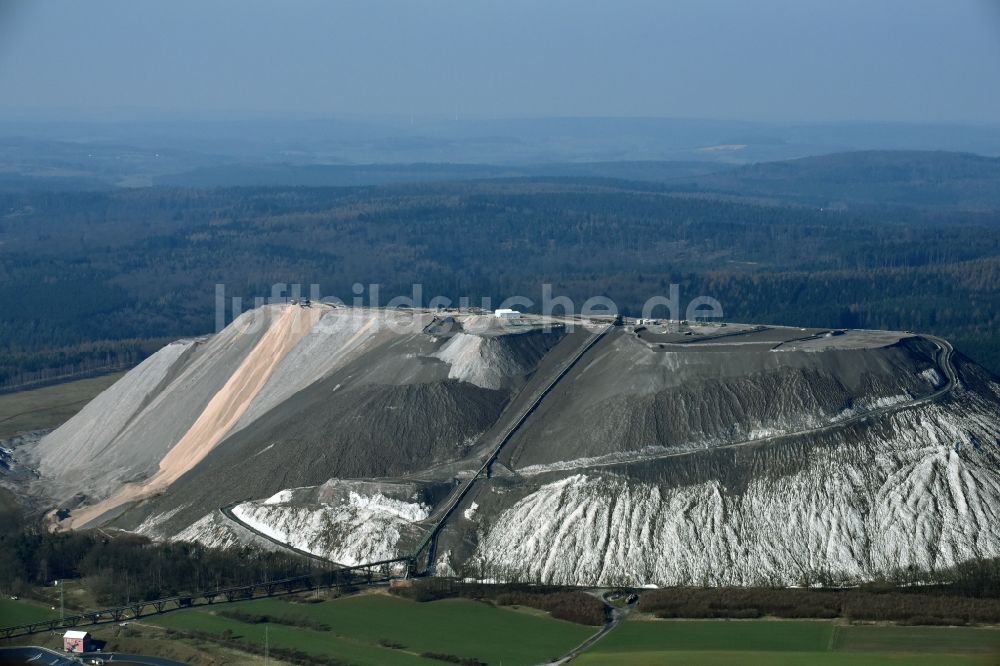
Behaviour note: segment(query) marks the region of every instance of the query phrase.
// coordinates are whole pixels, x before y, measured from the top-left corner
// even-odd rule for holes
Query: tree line
[[[757,618],[767,616],[787,618],[843,618],[853,621],[888,621],[906,624],[939,625],[996,624],[1000,619],[1000,560],[971,560],[947,571],[938,572],[934,577],[939,583],[915,587],[906,585],[904,579],[891,579],[850,589],[815,589],[772,587],[671,587],[642,593],[638,610],[663,618]]]
[[[213,549],[195,543],[179,542],[156,542],[138,535],[119,533],[111,536],[99,531],[52,532],[37,524],[24,522],[18,517],[16,508],[7,508],[0,517],[0,593],[7,595],[32,595],[38,587],[50,586],[57,580],[82,579],[100,606],[114,606],[222,588],[248,585],[310,574],[313,566],[301,557],[249,548]]]

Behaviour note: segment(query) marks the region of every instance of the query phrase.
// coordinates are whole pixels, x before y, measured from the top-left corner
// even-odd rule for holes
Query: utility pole
[[[269,666],[269,624],[265,624],[265,649],[264,656],[265,666]]]

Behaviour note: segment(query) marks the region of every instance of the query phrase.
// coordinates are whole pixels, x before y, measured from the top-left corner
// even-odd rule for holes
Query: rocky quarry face
[[[583,585],[858,583],[903,569],[928,573],[973,558],[1000,556],[1000,383],[937,338],[892,332],[804,330],[784,327],[623,325],[526,316],[505,324],[488,315],[274,305],[247,312],[216,336],[168,344],[40,442],[18,449],[19,463],[34,468],[27,492],[69,512],[60,525],[71,529],[101,525],[171,539],[294,549],[347,566],[408,557],[439,575]]]

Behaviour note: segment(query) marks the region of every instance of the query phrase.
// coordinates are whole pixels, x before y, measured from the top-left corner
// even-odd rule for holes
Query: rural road
[[[594,634],[572,650],[561,657],[557,660],[551,663],[555,665],[566,664],[586,651],[603,638],[621,623],[635,608],[637,604],[637,600],[621,608],[611,607],[611,617],[601,630]],[[602,596],[602,601],[606,600]]]

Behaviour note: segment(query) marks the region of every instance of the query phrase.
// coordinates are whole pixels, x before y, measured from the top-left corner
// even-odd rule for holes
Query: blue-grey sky
[[[231,113],[282,115],[438,115],[470,117],[541,116],[657,116],[791,121],[852,120],[1000,123],[1000,3],[996,0],[345,0],[29,0],[0,0],[0,113],[121,109],[154,116]]]

